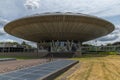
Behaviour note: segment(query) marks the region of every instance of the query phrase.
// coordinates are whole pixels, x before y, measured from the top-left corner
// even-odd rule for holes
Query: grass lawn
[[[58,80],[120,80],[120,55],[84,55],[83,57],[79,58],[71,58],[74,60],[79,60],[80,62],[69,70],[67,71],[63,74],[57,78],[55,79]]]

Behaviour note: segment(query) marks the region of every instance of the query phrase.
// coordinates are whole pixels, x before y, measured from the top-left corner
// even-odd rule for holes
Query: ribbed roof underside
[[[48,41],[53,40],[71,40],[82,41],[80,42],[91,40],[108,34],[114,30],[114,25],[107,21],[96,17],[85,15],[77,14],[77,15],[70,13],[64,14],[60,14],[61,13],[57,14],[46,14],[31,16],[19,19],[9,23],[5,26],[5,31],[10,34],[17,37],[32,41],[37,42],[41,41],[42,40]]]

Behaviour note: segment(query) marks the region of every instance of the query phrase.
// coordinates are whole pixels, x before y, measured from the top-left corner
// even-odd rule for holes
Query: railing
[[[87,46],[87,47],[81,47],[81,51],[83,54],[84,52],[109,52],[109,51],[116,51],[116,52],[120,52],[120,45],[117,46]],[[27,48],[16,48],[16,47],[0,47],[0,52],[4,53],[4,52],[7,53],[7,52],[39,52],[42,51],[41,49],[40,51],[37,48],[34,48],[34,49],[27,49]],[[69,52],[69,51],[62,51],[62,52]],[[75,52],[74,50],[73,52]],[[61,51],[60,52],[61,53]],[[43,51],[44,52],[44,51]],[[59,52],[59,51],[58,52]]]
[[[113,51],[120,52],[120,45],[116,46],[93,46],[85,47],[81,47],[81,49],[83,53],[86,52],[106,52]]]
[[[30,49],[17,47],[0,47],[0,52],[2,53],[13,52],[11,53],[16,52],[36,52],[39,51],[35,48],[36,49]]]

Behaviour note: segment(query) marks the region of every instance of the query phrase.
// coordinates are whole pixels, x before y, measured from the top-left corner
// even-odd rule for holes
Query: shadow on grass
[[[97,52],[94,53],[84,54],[80,57],[78,58],[90,58],[101,57],[105,57],[111,55],[117,55],[119,53],[117,52],[99,52],[95,53]]]
[[[92,53],[82,54],[82,56],[78,57],[72,57],[75,58],[91,58],[104,57],[111,55],[117,55],[117,53],[115,52],[99,52],[101,53],[97,52],[99,53]],[[10,58],[23,59],[46,59],[47,58],[48,59],[50,57],[36,57],[38,56],[34,57],[22,56],[0,56],[0,58]],[[55,58],[57,57],[52,57]]]
[[[101,57],[105,57],[111,55],[109,54],[101,54],[97,53],[94,53],[90,54],[84,54],[78,58],[92,58]]]

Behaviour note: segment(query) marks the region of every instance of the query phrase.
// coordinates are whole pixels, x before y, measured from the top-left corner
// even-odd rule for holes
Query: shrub
[[[115,52],[100,52],[99,54],[111,55],[115,55],[119,53]]]

